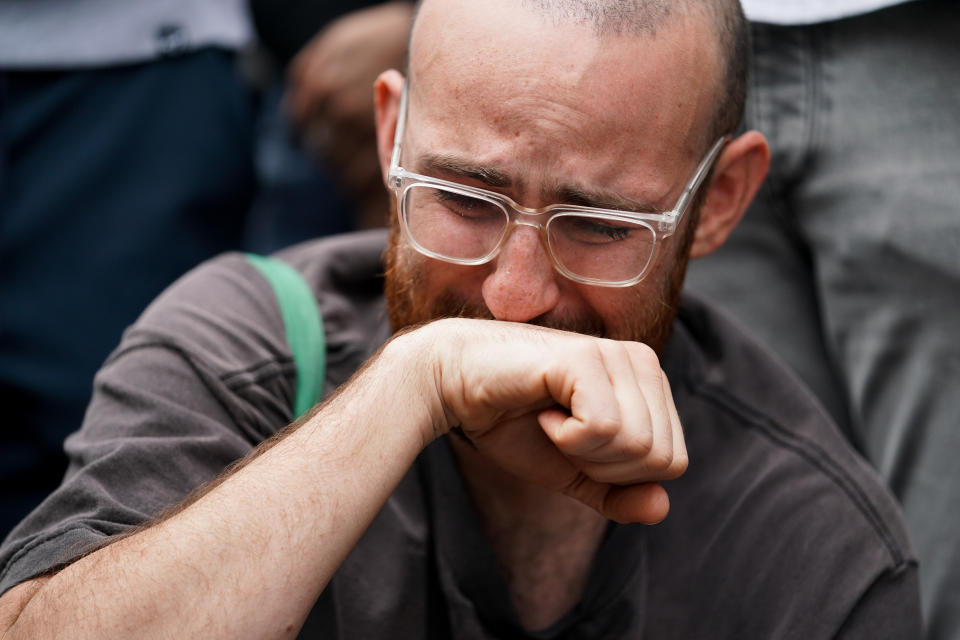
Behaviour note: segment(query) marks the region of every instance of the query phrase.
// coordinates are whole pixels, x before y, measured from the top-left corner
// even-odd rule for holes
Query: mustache
[[[604,327],[599,319],[585,315],[565,314],[561,312],[551,311],[526,321],[526,324],[598,337],[606,337]],[[451,291],[446,291],[438,297],[433,306],[431,317],[436,318],[461,318],[495,320],[494,316],[484,304],[471,302],[464,299]]]

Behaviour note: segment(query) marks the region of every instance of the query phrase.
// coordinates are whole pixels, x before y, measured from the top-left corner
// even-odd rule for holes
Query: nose
[[[497,320],[525,322],[542,315],[556,306],[560,294],[555,271],[537,229],[526,225],[520,225],[514,229],[495,261],[494,269],[485,279],[482,286],[482,293],[486,306]]]

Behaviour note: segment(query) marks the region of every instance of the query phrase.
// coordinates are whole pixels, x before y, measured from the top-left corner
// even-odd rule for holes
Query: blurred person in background
[[[263,254],[314,237],[356,229],[386,226],[387,199],[380,183],[379,168],[375,152],[372,94],[372,83],[383,69],[403,67],[413,3],[405,2],[376,3],[362,0],[322,3],[293,0],[278,2],[254,0],[251,7],[263,57],[265,96],[259,124],[257,162],[260,187],[248,227],[247,246]]]
[[[816,393],[859,450],[872,462],[904,505],[910,532],[918,552],[928,638],[960,638],[960,472],[956,460],[960,454],[960,298],[960,39],[960,7],[952,0],[841,0],[823,1],[743,0],[744,9],[753,22],[754,50],[746,122],[769,137],[772,153],[771,172],[759,196],[723,248],[690,268],[688,286],[729,310],[757,336],[775,349]]]
[[[81,423],[95,372],[125,329],[159,291],[203,258],[240,245],[254,183],[252,158],[254,105],[236,66],[237,52],[251,43],[252,28],[243,0],[126,2],[114,0],[5,0],[0,3],[0,399],[4,412],[0,425],[0,538],[59,483],[67,464],[61,441]]]
[[[280,69],[307,43],[291,69],[288,101],[285,82],[256,96],[250,66],[254,29],[246,2],[121,4],[107,0],[79,4],[47,0],[0,3],[0,396],[7,410],[0,432],[0,538],[58,484],[67,465],[61,441],[81,423],[94,373],[122,332],[160,290],[193,265],[214,254],[239,247],[263,252],[329,233],[385,224],[386,203],[373,144],[372,83],[381,70],[402,65],[412,5],[401,1],[368,8],[371,2],[251,4],[262,45]]]

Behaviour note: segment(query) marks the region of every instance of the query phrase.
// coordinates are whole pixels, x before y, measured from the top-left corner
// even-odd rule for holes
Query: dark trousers
[[[957,80],[960,11],[954,1],[910,2],[847,20],[801,27],[755,26],[753,70],[747,122],[770,138],[774,161],[764,189],[724,248],[691,267],[689,285],[731,311],[759,338],[775,349],[810,386],[902,502],[919,561],[928,640],[960,638],[960,472],[956,462],[960,451],[960,120],[960,84]]]
[[[252,164],[253,104],[237,73],[232,53],[211,49],[140,65],[80,71],[0,71],[0,408],[0,538],[58,484],[66,465],[61,441],[80,425],[89,397],[93,375],[123,332],[155,295],[186,270],[208,256],[240,245],[246,214],[255,184]]]

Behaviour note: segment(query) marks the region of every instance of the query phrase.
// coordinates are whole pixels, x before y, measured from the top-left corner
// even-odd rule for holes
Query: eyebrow
[[[574,184],[558,184],[546,190],[551,199],[555,199],[559,203],[605,209],[619,210],[640,213],[658,213],[663,210],[651,203],[634,201],[612,191],[588,189]],[[494,168],[473,164],[451,155],[427,153],[418,160],[418,171],[430,175],[438,173],[477,181],[487,186],[497,188],[508,188],[516,185],[508,174]]]
[[[418,162],[420,172],[428,174],[437,172],[478,181],[488,186],[500,188],[506,188],[513,185],[512,179],[505,173],[495,169],[465,162],[453,156],[444,154],[426,154]]]
[[[562,203],[597,208],[618,210],[639,213],[659,213],[663,210],[648,202],[639,202],[610,191],[584,189],[576,185],[560,185],[551,191]]]

